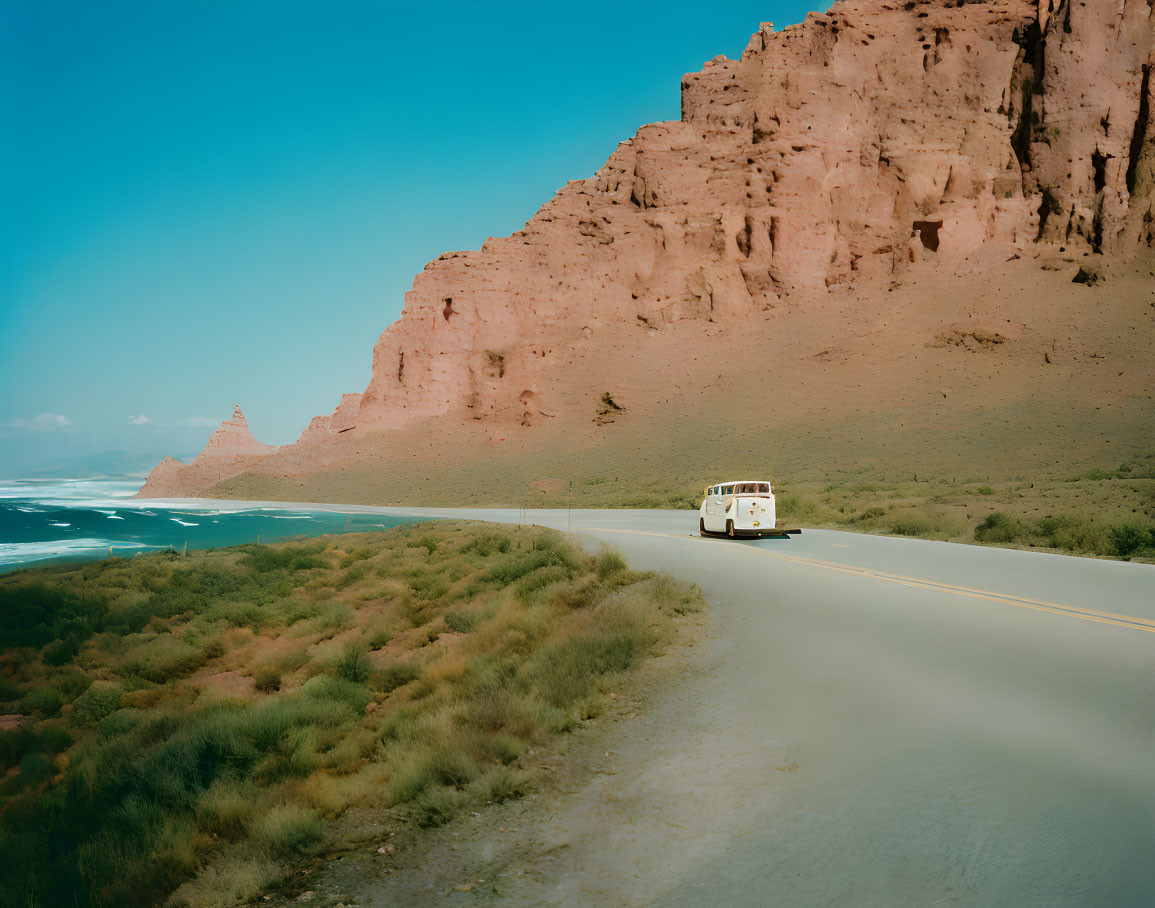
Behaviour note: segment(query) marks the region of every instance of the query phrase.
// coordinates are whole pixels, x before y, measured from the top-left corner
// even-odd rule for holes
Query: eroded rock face
[[[224,420],[192,463],[186,465],[171,457],[166,458],[152,470],[139,494],[143,497],[162,497],[170,495],[187,495],[222,479],[237,475],[264,458],[278,451],[278,447],[258,442],[251,433],[246,419],[238,404],[229,419]]]
[[[358,392],[343,395],[340,403],[333,413],[314,417],[296,441],[296,446],[309,447],[321,444],[332,435],[351,430],[357,425],[361,396]]]
[[[719,56],[682,80],[682,120],[645,126],[621,145],[593,178],[568,183],[514,236],[489,240],[480,251],[444,254],[418,274],[400,317],[375,344],[372,380],[363,395],[348,395],[332,416],[315,418],[297,444],[312,450],[340,430],[398,428],[433,416],[538,422],[554,349],[608,322],[655,328],[682,319],[734,324],[789,297],[891,275],[926,255],[953,267],[989,243],[1018,248],[1040,241],[1125,257],[1152,243],[1155,125],[1152,115],[1153,13],[1148,0],[945,2],[847,2],[780,32],[762,24],[738,61]]]
[[[223,422],[210,438],[205,447],[197,457],[196,461],[219,459],[227,460],[238,457],[253,456],[261,456],[276,451],[278,447],[260,443],[253,437],[241,408],[237,404],[231,417]]]
[[[151,471],[138,495],[142,497],[164,497],[170,495],[182,495],[191,494],[192,488],[189,482],[193,479],[184,463],[170,456],[165,458]]]
[[[1153,146],[1151,108],[1152,10],[1146,1],[1036,4],[1014,1],[986,3],[843,2],[782,32],[763,24],[738,61],[716,58],[682,81],[683,120],[646,126],[620,146],[594,178],[567,184],[517,235],[487,242],[480,252],[443,254],[417,277],[401,316],[375,346],[373,380],[362,399],[359,420],[391,427],[450,411],[462,402],[477,417],[509,412],[531,422],[552,347],[586,325],[609,320],[658,325],[679,319],[735,321],[792,293],[893,273],[921,254],[956,262],[991,241],[1021,246],[1042,239],[1124,255],[1151,241]]]

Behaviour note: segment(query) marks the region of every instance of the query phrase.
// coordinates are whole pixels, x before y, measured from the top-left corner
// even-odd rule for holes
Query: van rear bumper
[[[733,537],[740,538],[783,537],[801,534],[803,530],[799,527],[790,527],[781,525],[773,528],[746,529],[735,527],[733,531]],[[706,535],[724,537],[730,535],[725,531],[713,531],[705,530]]]
[[[783,526],[766,529],[761,528],[755,529],[745,529],[734,527],[734,537],[753,538],[775,536],[783,536],[800,534],[802,532],[801,528],[795,527],[787,527]]]

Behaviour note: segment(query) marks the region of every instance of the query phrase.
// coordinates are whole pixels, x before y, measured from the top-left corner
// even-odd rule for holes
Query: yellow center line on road
[[[861,576],[934,592],[941,592],[966,598],[972,598],[1131,629],[1155,633],[1155,620],[1141,618],[1077,606],[1060,604],[1011,594],[1003,594],[865,568],[784,554],[746,546],[737,546],[737,550],[761,556],[842,573]],[[685,535],[607,528],[589,528],[594,531],[687,540],[695,538],[690,535]],[[725,544],[720,540],[709,540],[718,544]]]

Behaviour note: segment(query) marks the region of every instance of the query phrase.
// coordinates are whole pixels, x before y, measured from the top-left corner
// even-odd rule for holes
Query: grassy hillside
[[[74,567],[24,571],[0,578],[0,804],[0,905],[232,904],[290,884],[289,871],[315,853],[340,851],[382,833],[365,829],[354,843],[333,821],[353,805],[384,806],[415,827],[436,826],[487,803],[519,797],[538,783],[521,759],[524,751],[599,714],[609,680],[635,667],[671,636],[700,601],[696,590],[662,575],[633,573],[612,550],[592,558],[550,531],[435,523],[278,546],[247,546],[188,555],[156,554]]]

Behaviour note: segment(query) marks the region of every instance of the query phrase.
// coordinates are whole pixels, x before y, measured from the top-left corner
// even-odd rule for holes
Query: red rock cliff
[[[1123,258],[1152,243],[1155,125],[1152,115],[1153,13],[1149,0],[900,2],[848,1],[778,32],[764,23],[737,61],[719,56],[682,80],[682,120],[646,126],[622,144],[593,178],[566,184],[516,235],[490,240],[477,252],[445,253],[417,275],[399,320],[385,330],[374,347],[372,380],[363,395],[347,397],[331,417],[317,417],[295,447],[323,448],[325,438],[355,425],[389,430],[441,415],[533,422],[554,349],[608,321],[659,325],[683,319],[733,323],[796,293],[893,274],[923,255],[955,264],[988,243],[1019,247],[1042,241]]]

